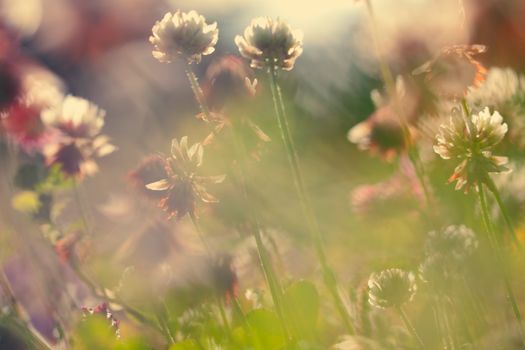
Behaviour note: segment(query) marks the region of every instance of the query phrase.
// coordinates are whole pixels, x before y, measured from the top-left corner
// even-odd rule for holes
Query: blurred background
[[[104,130],[119,151],[99,160],[99,174],[85,179],[79,187],[81,207],[68,190],[55,194],[48,216],[73,232],[80,214],[87,216],[91,238],[76,250],[90,279],[109,293],[119,292],[128,303],[143,306],[154,291],[210,282],[225,271],[209,265],[189,220],[165,222],[163,213],[134,187],[129,175],[148,155],[169,154],[171,140],[188,134],[191,144],[207,137],[209,131],[196,116],[199,110],[187,80],[184,61],[162,64],[151,56],[152,47],[148,40],[153,24],[169,10],[197,10],[210,22],[218,22],[219,38],[214,55],[204,56],[202,63],[193,67],[205,91],[215,70],[242,69],[249,77],[258,79],[256,99],[243,105],[242,113],[254,121],[265,135],[261,141],[248,129],[243,137],[253,141],[253,156],[248,165],[252,190],[269,245],[274,246],[283,260],[276,262],[283,277],[321,280],[288,173],[287,161],[277,128],[267,78],[263,71],[252,71],[239,56],[233,37],[242,33],[254,16],[280,17],[304,32],[304,51],[293,71],[281,75],[282,86],[307,184],[334,267],[345,289],[359,288],[373,270],[395,265],[413,269],[420,259],[426,231],[434,226],[464,222],[481,229],[471,198],[443,185],[453,167],[430,163],[437,196],[456,204],[435,207],[442,217],[431,223],[421,215],[422,194],[414,180],[413,170],[401,161],[387,161],[358,150],[347,138],[348,131],[375,111],[370,92],[383,86],[371,31],[370,19],[364,1],[333,0],[311,3],[296,0],[280,1],[202,0],[180,1],[135,0],[0,0],[0,62],[50,76],[64,92],[87,98],[107,111]],[[521,73],[525,68],[525,0],[373,0],[383,53],[394,74],[408,74],[437,54],[442,47],[455,44],[484,44],[489,51],[478,59],[487,67],[509,67]],[[3,230],[18,232],[11,236],[3,257],[7,278],[31,315],[32,322],[49,340],[56,336],[56,329],[47,320],[67,317],[55,311],[64,291],[50,288],[47,273],[73,289],[67,292],[77,306],[93,306],[101,302],[67,266],[62,266],[42,240],[28,246],[25,235],[33,236],[38,220],[31,222],[13,211],[5,197]],[[235,175],[228,172],[235,152],[232,139],[220,134],[218,141],[205,149],[203,174],[228,174],[228,181],[210,190],[221,202],[201,209],[201,223],[211,244],[231,259],[240,291],[264,286],[253,244],[242,228],[242,203],[235,199]],[[230,98],[231,82],[226,79],[215,83],[211,98],[220,105]],[[37,250],[48,266],[43,276],[39,271],[43,265],[29,263]],[[395,195],[368,199],[376,191]],[[422,157],[432,152],[429,144],[422,151]],[[1,176],[14,176],[2,167]],[[21,156],[22,164],[34,155]],[[182,305],[169,305],[179,313]]]

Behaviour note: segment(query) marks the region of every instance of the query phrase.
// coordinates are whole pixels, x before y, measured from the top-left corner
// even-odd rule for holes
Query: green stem
[[[254,225],[248,224],[250,230],[255,239],[261,267],[270,290],[280,321],[284,333],[288,336],[289,332],[284,317],[283,309],[281,303],[281,296],[282,294],[279,282],[273,269],[268,255],[264,246],[259,225],[249,199],[244,178],[244,165],[241,163],[241,185],[243,194],[246,199],[248,211]],[[211,130],[213,135],[216,135],[216,130],[211,124],[211,114],[206,102],[197,78],[189,64],[186,69],[186,73],[196,100],[202,113],[204,114],[207,123]],[[234,129],[234,136],[238,144],[237,150],[241,144],[237,141],[236,131]],[[244,156],[238,161],[244,164]]]
[[[272,96],[278,124],[281,133],[281,137],[286,149],[289,163],[295,188],[298,196],[303,215],[307,223],[311,238],[314,244],[317,255],[320,262],[325,283],[334,301],[336,307],[340,315],[349,334],[355,333],[350,317],[345,307],[337,288],[337,281],[334,273],[329,266],[327,260],[323,245],[323,239],[312,206],[306,193],[298,158],[289,127],[281,91],[277,81],[277,73],[274,66],[270,66],[269,71]]]
[[[491,178],[488,175],[485,183],[487,187],[492,193],[497,203],[501,213],[507,226],[512,240],[516,247],[522,249],[521,245],[518,239],[513,225],[511,221],[505,206],[502,200],[499,192],[496,186]]]
[[[289,341],[290,333],[284,315],[284,307],[282,304],[282,289],[279,280],[271,262],[268,252],[263,242],[260,225],[256,213],[251,202],[246,180],[246,171],[245,166],[247,155],[246,149],[244,143],[238,135],[235,122],[232,127],[236,149],[239,153],[238,156],[240,175],[241,191],[245,200],[245,205],[247,209],[249,218],[248,226],[251,234],[255,240],[260,263],[264,275],[270,290],[282,328]]]
[[[200,225],[195,214],[196,213],[190,212],[190,214],[189,215],[199,238],[209,257],[212,258],[213,256],[212,251],[207,241]]]
[[[422,340],[419,336],[416,330],[410,321],[408,317],[405,312],[401,306],[397,306],[396,309],[403,321],[407,329],[410,333],[417,341],[421,348],[425,349],[425,345]]]
[[[509,274],[502,255],[500,243],[495,234],[490,218],[483,185],[482,183],[478,183],[478,192],[480,203],[483,221],[489,236],[489,242],[491,243],[495,256],[496,262],[499,266],[502,273],[504,284],[507,294],[507,298],[511,305],[514,316],[515,316],[523,345],[525,345],[525,331],[523,327],[521,314],[517,305],[516,299],[511,286]]]
[[[83,226],[86,234],[90,233],[88,222],[82,202],[78,183],[75,179],[74,182],[73,188],[75,201],[82,223]]]

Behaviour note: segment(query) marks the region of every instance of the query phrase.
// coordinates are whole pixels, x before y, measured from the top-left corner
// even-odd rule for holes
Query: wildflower
[[[496,111],[491,114],[488,108],[486,108],[478,114],[472,115],[470,120],[465,120],[456,114],[451,117],[449,123],[440,126],[440,131],[436,138],[436,143],[433,150],[444,159],[458,159],[462,161],[455,169],[453,175],[449,178],[449,182],[457,181],[455,188],[458,190],[465,186],[465,192],[468,192],[470,187],[478,183],[486,181],[488,173],[498,173],[509,170],[504,166],[507,162],[507,157],[492,156],[492,150],[504,137],[508,129],[507,124],[503,122],[502,116]]]
[[[81,309],[85,318],[89,315],[99,315],[105,318],[110,321],[111,326],[115,329],[116,338],[120,338],[120,329],[119,327],[120,321],[115,318],[109,307],[107,303],[103,303],[93,308],[83,307]]]
[[[235,42],[242,56],[251,60],[251,68],[267,68],[289,70],[293,69],[296,60],[303,52],[302,43],[303,33],[299,30],[294,30],[286,23],[280,19],[274,20],[268,17],[259,17],[252,20],[250,25],[244,30],[244,36],[236,35]]]
[[[205,18],[194,10],[187,13],[177,10],[175,13],[167,12],[161,20],[156,22],[152,29],[152,35],[149,39],[150,43],[154,45],[153,56],[161,62],[169,63],[179,56],[187,60],[188,63],[199,63],[203,55],[208,55],[214,52],[218,37],[217,23],[207,24]]]
[[[172,141],[171,156],[166,161],[168,165],[166,169],[168,177],[146,185],[146,188],[156,191],[165,191],[165,196],[160,200],[159,205],[162,209],[168,213],[170,218],[174,216],[180,218],[187,214],[194,215],[197,200],[207,203],[213,203],[219,201],[207,192],[205,186],[211,183],[220,183],[224,180],[225,176],[213,176],[203,177],[196,174],[197,169],[201,166],[203,155],[203,147],[199,142],[188,148],[188,138],[185,136],[181,138],[180,142],[175,139]]]
[[[417,289],[414,274],[397,268],[390,268],[377,273],[373,273],[368,280],[369,294],[369,303],[374,306],[380,308],[399,307],[412,299]]]
[[[403,128],[401,116],[398,114],[403,113],[404,122],[408,125],[414,117],[417,103],[414,95],[408,93],[404,79],[397,77],[396,84],[395,96],[384,97],[378,90],[371,91],[371,98],[376,107],[376,111],[365,120],[359,123],[349,130],[347,137],[350,142],[356,144],[359,149],[368,151],[373,155],[378,155],[383,159],[387,161],[393,160],[397,154],[399,154],[406,150],[414,135],[414,131],[412,127]],[[401,104],[404,107],[400,109]]]
[[[425,78],[431,89],[437,95],[452,98],[460,98],[465,96],[471,86],[479,86],[484,81],[487,70],[480,62],[475,59],[476,56],[486,51],[486,47],[482,45],[453,45],[442,49],[434,58],[413,71],[414,75],[424,74]]]
[[[357,145],[360,150],[367,150],[373,155],[378,155],[387,161],[393,160],[397,154],[406,149],[407,144],[405,140],[403,129],[399,121],[393,115],[393,110],[389,107],[382,107],[366,120],[358,124],[348,131],[347,137],[349,141]]]
[[[477,248],[478,242],[476,237],[473,231],[464,225],[450,225],[441,230],[429,232],[427,238],[425,247],[427,255],[433,255],[438,254],[446,256],[453,259],[460,260],[472,254],[473,251]]]
[[[67,175],[80,177],[93,174],[99,169],[93,158],[97,157],[103,157],[115,151],[116,147],[109,143],[109,137],[98,134],[104,124],[105,112],[87,100],[72,96],[68,96],[58,105],[44,110],[41,117],[44,124],[57,129],[61,133],[57,141],[46,145],[43,151],[48,166],[58,165],[63,173]]]
[[[105,111],[100,109],[99,107],[87,100],[79,97],[68,95],[64,99],[61,104],[47,109],[43,111],[41,117],[44,124],[50,127],[53,127],[59,130],[64,134],[72,138],[86,138],[93,137],[99,133],[104,123]]]

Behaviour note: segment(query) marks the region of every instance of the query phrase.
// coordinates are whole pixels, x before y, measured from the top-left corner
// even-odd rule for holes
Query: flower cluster
[[[448,283],[457,278],[461,275],[461,271],[465,268],[465,264],[477,248],[478,241],[474,232],[464,225],[450,225],[440,230],[428,232],[425,248],[425,259],[421,264],[419,268],[420,277],[424,281],[432,284],[433,288],[444,287]]]
[[[56,142],[47,144],[43,151],[48,166],[58,165],[65,175],[80,177],[93,174],[99,169],[94,160],[95,157],[103,157],[115,151],[116,147],[109,143],[109,137],[99,134],[104,122],[105,112],[92,103],[82,98],[69,95],[60,103],[43,111],[41,115],[42,122],[47,126],[60,132]]]
[[[158,206],[168,213],[170,218],[174,216],[180,218],[188,214],[195,215],[196,201],[207,203],[219,202],[216,198],[207,192],[206,185],[216,183],[221,183],[225,178],[225,176],[199,176],[195,173],[202,163],[204,147],[199,143],[197,143],[188,148],[188,138],[185,136],[179,141],[175,139],[172,141],[171,156],[166,159],[166,173],[167,177],[151,183],[147,184],[146,188],[153,191],[162,191],[163,194]]]
[[[174,13],[167,12],[161,20],[156,22],[152,29],[152,35],[149,39],[154,48],[153,55],[158,61],[167,63],[172,62],[176,57],[181,57],[189,63],[198,63],[202,60],[202,55],[208,55],[214,52],[216,44],[218,40],[218,31],[216,22],[207,25],[205,18],[194,10],[186,13],[179,10]]]
[[[380,308],[399,307],[412,299],[416,292],[417,287],[414,274],[397,268],[390,268],[377,273],[373,273],[369,278],[368,282],[369,292],[369,303],[374,306]]]
[[[451,117],[449,123],[441,125],[433,150],[444,159],[457,159],[461,161],[450,178],[449,182],[457,181],[455,188],[458,190],[465,187],[465,193],[472,187],[487,180],[488,173],[498,173],[508,170],[504,165],[508,162],[506,157],[493,156],[492,152],[494,148],[504,137],[508,129],[507,124],[503,122],[502,116],[496,111],[491,114],[488,108],[470,117],[463,118],[457,113]]]
[[[303,50],[302,45],[303,33],[299,30],[294,30],[285,22],[279,19],[275,20],[268,17],[259,17],[252,20],[250,24],[244,31],[244,36],[239,35],[235,37],[235,42],[242,56],[250,60],[252,68],[267,68],[289,70],[293,69],[296,59],[301,55]]]

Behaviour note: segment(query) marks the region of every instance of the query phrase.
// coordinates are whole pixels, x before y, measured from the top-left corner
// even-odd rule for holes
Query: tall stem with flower
[[[497,144],[501,142],[508,130],[507,124],[503,122],[503,117],[496,111],[491,114],[488,108],[472,116],[467,104],[464,100],[462,118],[452,116],[450,122],[441,126],[440,131],[436,138],[437,142],[433,150],[444,159],[458,159],[462,161],[455,169],[453,175],[449,178],[449,182],[456,181],[456,190],[464,188],[465,193],[474,188],[478,195],[482,217],[495,260],[501,270],[507,296],[520,331],[521,340],[525,345],[525,332],[523,328],[522,319],[510,281],[509,271],[506,265],[500,240],[496,235],[493,224],[490,218],[484,187],[491,183],[490,173],[499,173],[509,170],[504,166],[508,161],[506,157],[493,156],[492,151]],[[512,236],[514,244],[518,244],[516,239]]]
[[[243,36],[236,36],[235,41],[242,56],[251,60],[251,66],[255,68],[266,69],[268,73],[275,112],[282,140],[285,146],[292,177],[303,215],[306,221],[321,267],[324,281],[332,297],[348,333],[353,335],[354,331],[351,319],[339,293],[335,274],[329,266],[326,256],[322,236],[316,216],[306,191],[296,149],[291,134],[288,120],[280,87],[278,83],[278,69],[290,71],[294,67],[295,61],[302,53],[302,31],[292,30],[290,26],[281,20],[273,20],[269,18],[260,17],[252,20],[251,25],[246,28]]]
[[[207,24],[204,17],[193,11],[186,13],[179,11],[173,13],[168,13],[154,25],[150,41],[154,46],[153,56],[162,62],[170,62],[177,57],[185,58],[188,64],[186,71],[190,85],[199,106],[214,136],[217,130],[211,124],[212,116],[205,100],[197,78],[190,66],[193,63],[199,63],[202,55],[211,54],[218,39],[218,31],[216,23]],[[281,301],[282,295],[280,284],[266,251],[258,225],[249,225],[255,240],[262,268],[278,313],[284,333],[289,334],[284,317]],[[243,188],[246,186],[243,181]]]

